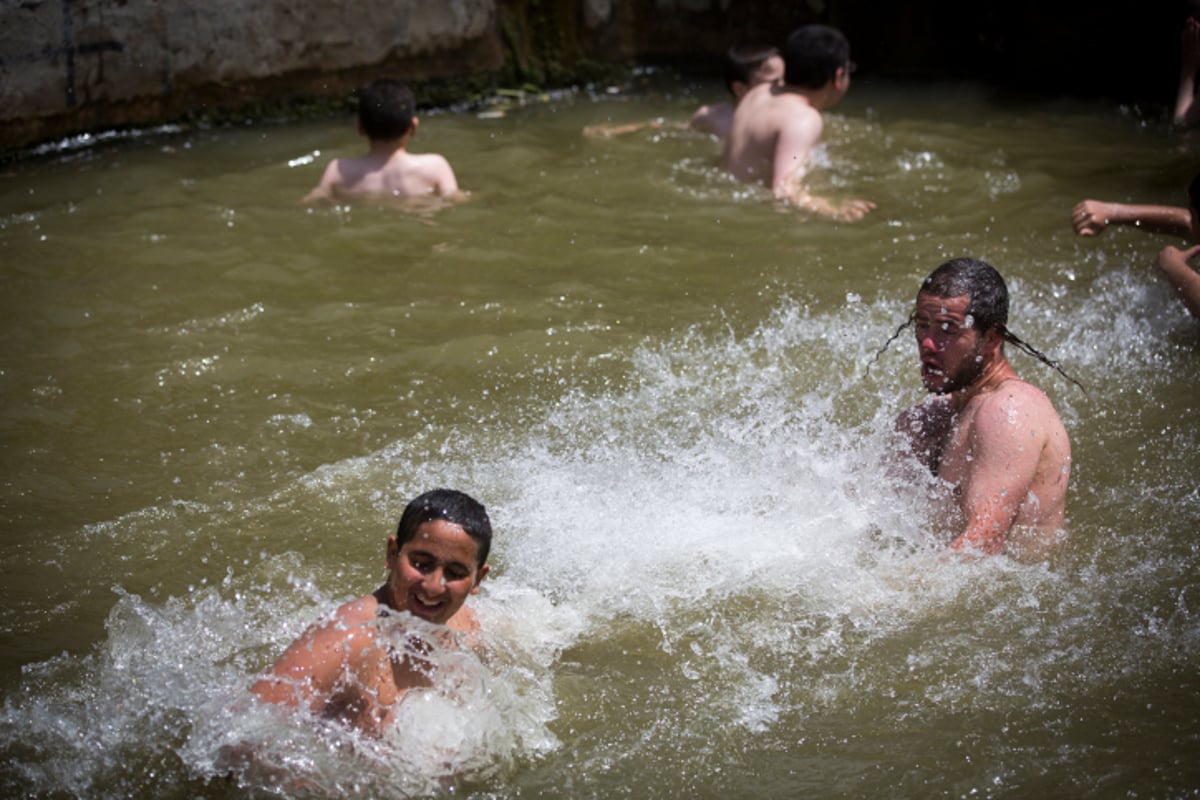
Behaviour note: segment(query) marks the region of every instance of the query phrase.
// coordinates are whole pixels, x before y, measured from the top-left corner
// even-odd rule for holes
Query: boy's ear
[[[480,583],[482,582],[490,570],[490,564],[484,564],[477,572],[476,580],[470,594],[476,594],[478,591]]]
[[[399,553],[399,547],[396,536],[392,535],[387,538],[385,563],[389,569],[393,569]]]
[[[419,118],[414,115],[412,119],[412,125],[410,130],[410,134],[415,132],[419,124]]]

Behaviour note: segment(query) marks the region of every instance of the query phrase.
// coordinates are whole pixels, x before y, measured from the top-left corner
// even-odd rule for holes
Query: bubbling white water
[[[758,746],[783,750],[866,716],[877,729],[926,733],[957,714],[998,715],[1022,723],[1038,716],[1067,727],[1072,702],[1098,692],[1170,646],[1195,654],[1199,628],[1181,589],[1173,616],[1105,608],[1111,596],[1134,596],[1146,569],[1176,583],[1188,563],[1140,559],[1141,568],[1115,567],[1128,547],[1092,522],[1093,555],[1067,555],[1070,570],[997,558],[967,563],[943,557],[924,494],[889,477],[890,420],[914,395],[911,343],[902,338],[867,375],[865,365],[908,307],[903,301],[854,299],[823,314],[786,299],[748,336],[699,329],[637,350],[620,385],[604,390],[580,388],[555,396],[537,413],[395,443],[376,453],[323,466],[295,481],[294,489],[341,504],[361,486],[396,486],[375,496],[379,509],[434,483],[467,489],[489,505],[497,531],[493,573],[475,602],[484,631],[480,654],[446,654],[448,679],[405,700],[396,730],[378,741],[250,703],[246,685],[292,638],[337,601],[315,578],[326,565],[294,554],[269,555],[253,566],[231,567],[224,582],[161,603],[122,591],[107,621],[107,639],[86,657],[64,656],[26,668],[21,691],[5,700],[0,723],[5,751],[15,752],[16,785],[94,797],[139,795],[162,780],[200,785],[224,779],[223,748],[252,740],[269,770],[237,774],[242,786],[284,794],[411,796],[497,782],[569,748],[579,776],[618,770],[623,762],[677,769],[681,789],[699,789],[705,759]],[[1090,384],[1117,367],[1153,384],[1155,363],[1171,359],[1173,322],[1150,313],[1157,290],[1120,273],[1099,279],[1051,352]],[[1060,330],[1053,289],[1037,295],[1016,279],[1010,288],[1023,299],[1021,334],[1038,344]],[[1070,425],[1093,417],[1085,399],[1064,390],[1058,403]],[[1086,337],[1081,330],[1102,323],[1141,346],[1135,354],[1116,337]],[[1142,631],[1113,642],[1107,627],[1127,627],[1132,617]],[[1200,503],[1195,491],[1177,500],[1192,515]],[[265,503],[251,500],[240,512],[266,515]],[[1195,445],[1195,432],[1179,434],[1181,449]]]

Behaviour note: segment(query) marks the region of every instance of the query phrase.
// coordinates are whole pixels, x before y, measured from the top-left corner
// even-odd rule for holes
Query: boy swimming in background
[[[824,127],[823,112],[837,104],[848,91],[855,66],[851,60],[849,43],[840,31],[825,25],[812,24],[799,27],[790,34],[783,48],[785,71],[782,83],[753,87],[737,104],[725,144],[722,163],[728,173],[741,183],[762,183],[770,189],[775,198],[822,216],[845,222],[858,221],[876,207],[874,202],[856,199],[839,203],[810,193],[803,183],[811,155],[820,142]]]
[[[395,535],[387,539],[386,562],[389,573],[386,582],[372,593],[339,606],[328,618],[303,633],[250,689],[262,701],[286,706],[302,707],[323,718],[337,720],[378,737],[391,723],[408,689],[431,685],[433,666],[422,656],[429,648],[417,635],[400,647],[386,635],[382,622],[404,611],[425,622],[465,635],[479,631],[475,613],[463,604],[486,576],[492,531],[485,507],[460,491],[437,489],[418,496],[405,507]]]
[[[782,79],[784,71],[783,59],[777,48],[767,45],[745,45],[731,47],[725,57],[724,76],[727,89],[732,97],[732,101],[700,106],[687,123],[665,123],[659,120],[618,125],[594,125],[585,127],[584,134],[591,136],[608,136],[625,134],[648,128],[660,129],[664,127],[685,128],[711,134],[723,140],[728,136],[735,106],[751,88],[764,83],[776,83]]]
[[[455,175],[447,160],[439,154],[411,154],[407,148],[418,126],[414,94],[405,84],[389,79],[378,79],[359,91],[358,132],[369,139],[369,152],[362,157],[334,159],[327,167],[319,184],[302,199],[303,203],[348,196],[372,196],[384,198],[445,197],[461,197]]]

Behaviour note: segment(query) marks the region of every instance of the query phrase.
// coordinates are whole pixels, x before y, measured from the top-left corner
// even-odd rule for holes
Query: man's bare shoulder
[[[1051,415],[1057,418],[1057,413],[1047,395],[1039,387],[1018,378],[1010,378],[994,390],[975,398],[978,405],[977,413],[981,412],[1028,415]]]
[[[1014,378],[1006,381],[995,390],[975,399],[976,406],[970,415],[973,438],[990,437],[1001,437],[1005,439],[1030,436],[1043,439],[1047,437],[1065,433],[1060,417],[1049,398],[1039,387],[1019,379]]]

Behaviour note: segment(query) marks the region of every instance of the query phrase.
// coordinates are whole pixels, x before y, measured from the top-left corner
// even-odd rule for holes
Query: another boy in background
[[[306,195],[301,202],[310,203],[318,200],[358,196],[402,199],[433,196],[461,197],[454,172],[445,158],[437,154],[411,154],[407,148],[418,126],[414,94],[405,84],[389,79],[380,79],[370,83],[359,91],[358,132],[369,139],[369,152],[362,157],[335,159],[328,165],[318,186]]]
[[[777,83],[783,78],[784,62],[777,48],[767,45],[745,45],[731,47],[725,56],[724,75],[726,86],[731,96],[731,101],[702,106],[694,112],[686,126],[682,123],[666,123],[660,120],[630,123],[621,125],[592,125],[584,129],[585,135],[611,136],[630,133],[647,128],[658,129],[665,127],[685,128],[711,134],[723,140],[727,138],[736,105],[751,88],[764,83]]]
[[[800,27],[788,37],[783,50],[785,69],[783,82],[778,85],[760,85],[746,93],[735,109],[723,157],[724,168],[741,183],[764,183],[776,198],[822,216],[849,222],[860,220],[876,206],[873,202],[855,199],[839,203],[811,194],[803,184],[812,153],[820,142],[824,124],[822,112],[839,103],[849,88],[854,65],[850,58],[849,44],[842,32],[828,26],[813,24]]]

